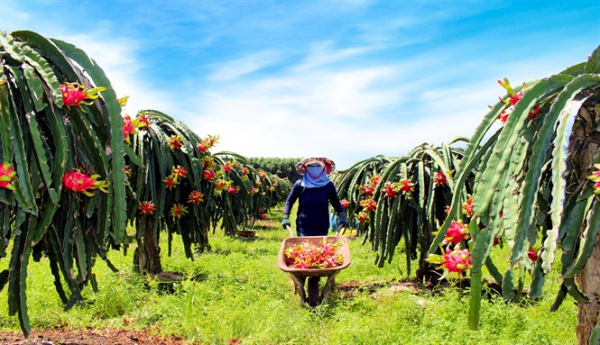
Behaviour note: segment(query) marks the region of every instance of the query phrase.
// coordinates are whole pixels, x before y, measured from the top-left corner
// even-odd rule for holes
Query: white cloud
[[[280,60],[279,54],[272,50],[265,50],[249,54],[241,58],[225,63],[217,68],[209,78],[211,80],[225,81],[234,79],[249,73],[251,73],[273,64]]]
[[[118,97],[129,96],[128,104],[123,111],[133,116],[140,110],[147,109],[153,109],[168,113],[176,109],[177,105],[167,88],[157,89],[147,82],[141,71],[142,62],[137,57],[138,44],[132,39],[111,37],[99,31],[94,33],[60,37],[60,39],[75,45],[86,52],[104,71],[113,86]]]
[[[295,68],[298,71],[308,70],[328,64],[339,62],[353,58],[373,50],[375,47],[357,47],[338,49],[337,50],[332,48],[333,44],[331,41],[321,42],[312,45],[311,51],[304,63]]]
[[[352,135],[376,119],[377,110],[383,107],[394,105],[402,99],[399,88],[379,89],[375,86],[382,82],[387,82],[399,73],[397,66],[380,66],[382,67],[349,69],[342,71],[334,71],[320,68],[300,71],[293,68],[276,78],[272,77],[234,84],[230,83],[218,89],[203,93],[195,102],[193,107],[202,116],[188,115],[185,122],[200,135],[218,134],[222,137],[218,150],[231,151],[248,156],[264,156],[297,157],[309,155],[331,153],[337,156],[340,152],[339,148],[349,147],[344,141],[353,141]],[[361,145],[353,142],[349,146]]]
[[[317,64],[305,70],[292,67],[276,76],[250,80],[243,83],[231,83],[203,94],[195,100],[195,107],[202,116],[189,115],[185,121],[201,135],[218,134],[222,137],[217,150],[232,151],[247,156],[303,157],[313,155],[325,155],[335,160],[341,169],[348,168],[357,161],[378,155],[401,156],[424,142],[438,146],[458,136],[470,137],[491,105],[495,104],[505,91],[495,82],[508,72],[528,70],[527,75],[546,76],[551,66],[536,66],[532,60],[516,60],[502,64],[471,63],[455,64],[447,68],[442,57],[416,57],[393,64],[382,64],[376,67],[361,67],[359,63],[354,63],[342,70],[334,66]],[[433,68],[440,70],[432,74],[422,73]],[[480,71],[479,76],[471,76],[472,71]]]

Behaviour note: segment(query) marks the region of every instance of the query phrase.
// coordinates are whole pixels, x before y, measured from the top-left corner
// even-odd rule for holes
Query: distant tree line
[[[267,157],[249,157],[247,163],[257,169],[261,169],[272,174],[276,174],[282,178],[287,178],[293,183],[299,179],[300,179],[300,175],[296,171],[296,164],[303,159],[301,158],[289,158]]]

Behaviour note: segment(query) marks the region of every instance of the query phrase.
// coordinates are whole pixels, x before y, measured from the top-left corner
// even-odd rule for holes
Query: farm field
[[[194,256],[194,262],[185,258],[183,246],[176,236],[171,257],[166,256],[167,247],[162,243],[163,270],[185,273],[186,280],[173,286],[173,292],[159,289],[156,282],[145,283],[143,277],[132,272],[133,246],[124,252],[109,251],[109,259],[120,271],[115,274],[101,261],[95,267],[100,292],[94,293],[89,286],[84,289],[85,304],[63,312],[45,257],[41,263],[31,263],[28,270],[27,295],[32,332],[28,340],[23,343],[17,317],[8,317],[7,308],[3,308],[0,317],[0,343],[5,344],[32,344],[41,339],[58,344],[323,344],[570,344],[577,342],[575,333],[577,308],[570,299],[555,312],[548,312],[559,286],[556,267],[548,277],[543,297],[537,301],[524,300],[519,303],[505,303],[502,298],[488,291],[482,302],[480,331],[470,331],[467,326],[468,288],[461,290],[454,284],[426,285],[415,280],[414,272],[407,278],[405,258],[400,251],[391,264],[379,268],[373,264],[375,255],[360,239],[351,240],[352,264],[337,275],[336,287],[326,302],[315,309],[303,307],[294,291],[291,279],[277,267],[276,261],[281,242],[286,237],[286,231],[280,228],[281,208],[276,208],[258,230],[256,238],[250,240],[223,236],[219,229],[210,236],[211,251]],[[509,251],[496,246],[491,254],[501,262],[500,257],[509,255]],[[7,301],[7,294],[5,289],[0,296],[0,301]],[[3,261],[0,269],[6,268],[7,262]]]

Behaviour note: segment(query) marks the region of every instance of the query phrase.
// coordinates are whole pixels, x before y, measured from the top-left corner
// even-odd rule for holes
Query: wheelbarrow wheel
[[[308,278],[308,300],[309,304],[311,307],[315,307],[320,304],[320,298],[319,283],[320,277],[312,277]]]

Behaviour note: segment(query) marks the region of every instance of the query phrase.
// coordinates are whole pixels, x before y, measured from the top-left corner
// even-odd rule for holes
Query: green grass
[[[375,257],[368,244],[362,245],[360,240],[351,240],[352,264],[337,275],[336,283],[360,282],[368,286],[380,285],[375,298],[367,288],[358,289],[351,296],[334,289],[327,302],[313,310],[301,306],[299,298],[293,291],[291,279],[277,267],[276,261],[281,242],[287,233],[278,226],[281,210],[272,215],[274,228],[256,231],[258,238],[251,240],[225,237],[218,233],[210,236],[211,251],[195,257],[194,261],[185,259],[182,243],[174,243],[172,257],[166,257],[166,245],[163,251],[163,266],[166,271],[183,272],[188,279],[176,285],[174,293],[161,292],[154,286],[147,287],[141,276],[132,273],[132,247],[126,257],[120,252],[110,252],[110,259],[121,271],[113,274],[104,262],[98,261],[95,268],[100,290],[97,294],[88,286],[84,292],[86,303],[65,312],[55,291],[47,259],[30,263],[27,293],[30,318],[34,329],[57,328],[150,328],[164,335],[176,335],[198,344],[227,344],[231,338],[242,338],[244,344],[535,344],[576,344],[575,330],[577,308],[569,298],[557,312],[549,313],[559,283],[555,272],[549,276],[541,300],[509,304],[499,297],[482,300],[480,331],[472,331],[467,328],[468,292],[454,288],[439,288],[433,291],[417,292],[413,291],[393,292],[390,285],[406,278],[405,256],[397,254],[392,262],[379,269],[373,264]],[[17,317],[8,317],[6,288],[0,295],[0,331],[19,330]],[[494,249],[494,256],[497,260],[509,254],[505,250]],[[8,259],[0,262],[0,270],[8,266]]]

